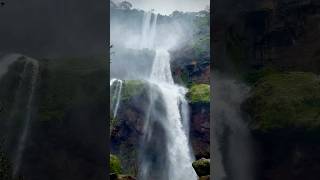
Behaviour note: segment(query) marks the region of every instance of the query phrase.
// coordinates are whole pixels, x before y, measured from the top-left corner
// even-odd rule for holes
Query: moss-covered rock
[[[187,95],[188,98],[191,103],[199,103],[197,102],[204,103],[210,103],[210,85],[206,84],[193,84],[189,90],[188,94]]]
[[[119,159],[116,155],[110,154],[110,173],[120,174],[122,172],[121,163]]]
[[[204,176],[210,175],[210,159],[209,159],[202,158],[192,163],[192,165],[196,172],[199,177]]]
[[[125,80],[123,85],[122,100],[126,100],[134,96],[136,96],[143,92],[144,88],[146,88],[146,85],[143,81],[139,80]]]
[[[271,74],[259,80],[253,89],[251,97],[245,102],[244,107],[246,111],[250,114],[252,119],[251,124],[251,129],[263,132],[273,131],[281,129],[300,130],[306,131],[318,129],[320,128],[320,80],[318,76],[312,73],[296,72],[292,72],[288,73],[277,73]]]

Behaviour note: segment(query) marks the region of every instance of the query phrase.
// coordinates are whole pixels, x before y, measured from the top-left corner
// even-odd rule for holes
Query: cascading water
[[[236,81],[236,80],[225,77],[219,74],[214,74],[214,91],[213,89],[215,99],[213,109],[214,111],[213,115],[215,120],[214,127],[214,152],[215,156],[214,171],[214,179],[221,180],[250,180],[255,179],[254,168],[254,143],[251,137],[250,132],[242,114],[240,108],[242,103],[247,97],[249,90],[245,85]]]
[[[113,111],[113,118],[115,118],[116,117],[120,102],[122,90],[123,81],[118,79],[111,79],[110,81],[110,85],[111,89],[110,94],[112,94],[111,99],[111,108]]]
[[[142,29],[139,43],[134,48],[138,47],[138,50],[147,49],[154,51],[155,55],[150,76],[143,79],[149,86],[148,95],[150,102],[145,111],[146,115],[143,127],[143,136],[141,140],[140,159],[140,165],[139,180],[196,180],[197,176],[192,166],[192,163],[194,159],[192,150],[189,141],[189,114],[188,103],[185,97],[187,89],[175,84],[172,75],[170,65],[170,55],[167,48],[158,48],[155,42],[157,30],[157,23],[158,15],[151,11],[144,14],[142,25]],[[120,101],[123,81],[116,79],[111,79],[110,84],[112,95],[111,107],[113,111],[113,116],[116,116]],[[162,45],[162,47],[169,47],[172,45]],[[135,77],[128,77],[131,79],[135,79]]]
[[[26,145],[27,137],[28,137],[31,125],[32,112],[32,108],[34,100],[36,86],[39,70],[39,65],[37,61],[33,59],[29,58],[26,58],[26,62],[27,64],[25,67],[26,69],[28,65],[32,65],[32,73],[29,92],[28,97],[26,108],[26,112],[23,129],[19,140],[14,162],[15,165],[13,171],[13,176],[16,177],[21,165],[23,153]]]
[[[146,48],[153,49],[155,43],[154,43],[156,32],[157,22],[158,14],[155,14],[150,11],[149,12],[145,12],[143,19],[142,31],[141,36],[140,45],[140,49]]]
[[[142,180],[154,179],[185,180],[185,179],[192,180],[197,179],[197,176],[192,167],[192,163],[193,159],[191,149],[189,145],[188,132],[189,128],[185,128],[186,123],[189,119],[187,117],[186,112],[188,112],[187,107],[184,103],[186,103],[185,96],[187,90],[183,87],[174,84],[170,67],[170,56],[167,50],[159,49],[161,50],[156,50],[156,54],[149,82],[152,85],[157,87],[158,91],[158,97],[153,95],[155,92],[150,92],[151,102],[162,101],[161,103],[164,107],[164,109],[158,108],[158,106],[153,103],[151,104],[149,117],[147,117],[144,129],[144,139],[143,146],[147,147],[155,143],[158,139],[149,138],[155,133],[157,126],[161,126],[161,135],[166,137],[160,150],[154,148],[150,150],[162,153],[162,155],[167,162],[154,161],[154,157],[148,158],[142,157],[142,172],[140,176]],[[152,168],[162,166],[156,163],[162,163],[163,167],[160,169],[155,170]],[[153,153],[146,148],[143,153],[144,154]],[[153,113],[158,114],[157,118],[150,116]],[[157,171],[158,176],[154,176],[155,171]],[[159,117],[160,113],[165,115]],[[160,110],[165,112],[156,112]],[[155,156],[161,156],[160,154]]]
[[[14,163],[13,172],[13,177],[16,177],[18,175],[22,162],[23,153],[25,148],[27,139],[29,134],[31,124],[32,114],[33,108],[32,108],[34,100],[35,92],[36,85],[39,71],[39,65],[37,61],[28,57],[23,56],[18,54],[10,54],[2,57],[0,63],[0,79],[8,72],[9,66],[19,60],[24,60],[25,62],[23,66],[23,70],[21,73],[21,80],[19,84],[18,88],[15,93],[15,102],[13,103],[18,103],[19,98],[18,98],[18,94],[22,94],[22,92],[18,93],[22,87],[24,83],[22,81],[29,78],[26,77],[30,74],[26,72],[31,72],[30,83],[28,81],[28,92],[23,92],[23,96],[19,96],[20,98],[25,96],[27,93],[27,98],[25,108],[25,113],[23,121],[23,125],[22,130],[20,136],[16,145],[16,150],[13,155],[13,165]],[[8,118],[10,120],[15,116],[16,110],[18,105],[15,104]]]

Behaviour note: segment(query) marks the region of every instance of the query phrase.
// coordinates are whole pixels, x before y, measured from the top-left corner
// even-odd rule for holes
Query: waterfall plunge
[[[146,79],[150,86],[149,93],[150,104],[146,111],[146,117],[144,123],[144,131],[141,143],[140,158],[141,162],[139,176],[139,180],[148,180],[152,179],[157,180],[196,180],[197,176],[192,166],[193,156],[189,141],[189,115],[188,104],[185,95],[188,89],[174,84],[170,66],[170,55],[167,48],[158,49],[155,42],[157,27],[157,21],[158,15],[151,12],[146,12],[143,18],[142,29],[140,37],[140,41],[137,45],[138,49],[146,49],[155,50],[155,56],[150,76]],[[113,114],[116,115],[120,100],[123,82],[121,80],[111,79],[110,86],[114,91],[112,99]],[[170,44],[164,46],[170,48]]]
[[[39,65],[37,61],[33,59],[27,58],[27,63],[32,65],[32,75],[30,85],[30,87],[26,109],[25,123],[19,141],[15,159],[14,162],[15,162],[15,166],[13,170],[13,174],[15,178],[17,174],[20,169],[23,153],[26,145],[27,138],[29,134],[31,122],[32,112],[32,107],[35,94],[35,90],[38,76],[39,70]]]
[[[146,158],[142,157],[142,170],[140,178],[143,180],[153,179],[186,180],[184,179],[193,180],[197,179],[197,175],[192,167],[192,163],[193,159],[191,149],[189,145],[188,132],[189,131],[188,124],[189,119],[187,102],[185,99],[185,95],[187,91],[185,88],[174,84],[170,67],[170,56],[167,50],[157,49],[151,75],[149,80],[150,84],[157,87],[158,91],[158,97],[154,95],[154,92],[150,92],[150,98],[152,103],[160,99],[164,107],[164,112],[158,112],[157,115],[166,114],[156,118],[150,117],[150,113],[158,111],[157,104],[151,103],[150,107],[149,117],[147,117],[144,129],[145,130],[143,146],[147,147],[156,144],[157,138],[153,139],[152,137],[156,130],[154,124],[161,127],[162,130],[160,135],[166,137],[163,146],[158,147],[162,149],[158,149],[155,151],[164,153],[166,162],[156,161],[152,158]],[[148,148],[145,148],[143,154],[153,153],[148,151]],[[161,165],[156,163],[162,163],[162,168],[157,170],[152,169],[155,167],[161,167]],[[160,176],[154,176],[154,174],[160,174]],[[154,148],[150,150],[155,150]]]

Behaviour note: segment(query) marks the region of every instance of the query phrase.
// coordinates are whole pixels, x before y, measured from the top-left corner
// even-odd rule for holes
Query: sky
[[[205,7],[210,5],[210,0],[126,0],[132,3],[133,7],[134,8],[138,9],[147,10],[155,9],[155,12],[158,13],[165,15],[171,14],[172,12],[176,10],[181,11],[190,11],[194,12],[199,11],[205,9]],[[118,2],[120,1],[122,0],[118,0]]]

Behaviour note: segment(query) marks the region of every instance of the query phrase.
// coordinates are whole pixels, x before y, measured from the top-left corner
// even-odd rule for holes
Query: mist
[[[214,179],[219,180],[250,180],[255,179],[255,170],[254,165],[255,161],[254,156],[254,143],[248,128],[246,116],[241,111],[241,104],[246,99],[249,94],[249,89],[245,84],[223,74],[215,72],[213,82],[214,82],[213,89],[214,100],[213,101],[214,134]]]
[[[144,49],[140,47],[142,35],[142,26],[144,14],[151,11],[146,11],[135,9],[121,9],[111,8],[110,29],[110,38],[112,46],[111,51],[111,78],[128,79],[144,79],[149,76],[153,58],[156,53],[151,50]],[[154,38],[154,46],[158,49],[166,49],[170,52],[175,51],[193,42],[196,31],[195,19],[197,16],[197,12],[189,13],[185,14],[185,13],[180,12],[175,14],[165,15],[158,14],[157,19],[156,30]],[[152,13],[154,18],[157,13],[155,9]],[[132,7],[136,7],[134,3]]]

